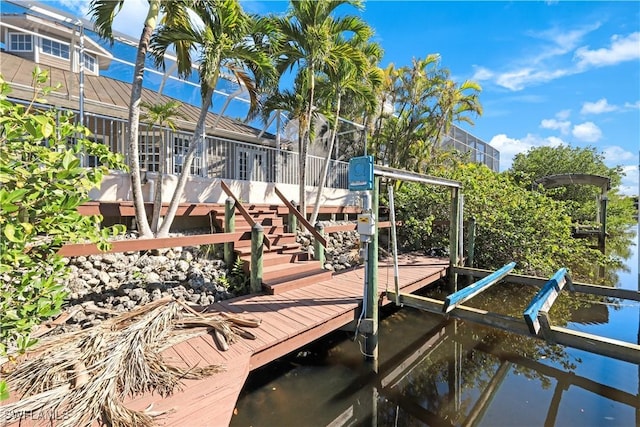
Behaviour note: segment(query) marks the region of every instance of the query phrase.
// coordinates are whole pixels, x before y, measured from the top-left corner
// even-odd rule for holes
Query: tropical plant
[[[478,100],[479,84],[467,80],[459,86],[449,78],[450,74],[448,70],[440,67],[440,56],[432,54],[423,59],[414,59],[411,66],[396,68],[392,64],[385,69],[384,87],[381,93],[379,112],[373,120],[374,128],[370,142],[370,148],[377,162],[418,172],[428,172],[431,167],[447,160],[450,155],[443,156],[441,145],[452,124],[457,121],[473,122],[467,113],[482,114],[482,109]]]
[[[148,120],[150,129],[157,125],[160,131],[160,152],[158,176],[155,186],[153,200],[153,204],[151,228],[152,232],[157,233],[159,230],[159,224],[162,205],[163,179],[167,172],[166,163],[167,148],[165,138],[165,128],[169,128],[174,131],[176,130],[174,119],[182,117],[180,110],[181,103],[175,100],[171,100],[165,103],[150,104],[145,102],[141,102],[141,106],[144,110],[141,117]]]
[[[370,30],[367,24],[358,17],[349,15],[334,16],[336,9],[342,5],[361,7],[362,2],[358,0],[302,0],[300,1],[291,1],[289,11],[285,16],[274,18],[281,40],[279,47],[277,68],[281,74],[288,70],[290,71],[297,67],[296,72],[306,75],[306,84],[298,86],[306,91],[300,95],[307,100],[305,117],[307,121],[301,131],[301,141],[299,149],[299,197],[300,211],[306,216],[306,193],[305,189],[307,153],[312,137],[312,118],[315,107],[315,88],[317,73],[324,67],[331,67],[335,69],[339,66],[339,59],[351,56],[355,58],[359,55],[349,44],[335,42],[341,37],[345,40],[355,36],[365,40]]]
[[[607,193],[608,204],[607,209],[607,245],[609,256],[628,257],[629,240],[633,233],[629,230],[636,222],[633,217],[634,211],[632,200],[620,194],[620,186],[624,173],[620,166],[608,167],[605,163],[604,155],[594,147],[574,147],[561,145],[556,147],[538,147],[516,155],[510,172],[518,183],[525,188],[540,191],[552,199],[564,202],[568,207],[573,224],[594,224],[600,221],[597,217],[601,192],[600,187],[589,185],[569,185],[557,188],[545,189],[541,187],[534,188],[533,184],[537,179],[550,175],[574,173],[598,175],[610,178],[611,188]]]
[[[61,113],[54,110],[36,111],[33,104],[46,102],[39,97],[47,94],[51,88],[38,89],[30,105],[26,106],[14,104],[8,100],[9,86],[0,74],[0,224],[2,231],[0,242],[0,273],[4,279],[0,292],[0,356],[24,351],[36,343],[30,336],[32,329],[46,319],[59,314],[67,293],[63,283],[70,270],[58,251],[66,242],[97,242],[101,248],[108,248],[107,239],[125,229],[121,226],[100,229],[100,216],[82,216],[77,208],[89,199],[89,190],[99,186],[108,169],[123,167],[121,156],[112,153],[105,145],[88,141],[89,130],[76,122],[72,113]],[[80,156],[84,154],[98,157],[101,166],[90,168],[80,167]],[[48,79],[47,73],[35,68],[33,87],[40,88]]]
[[[195,9],[199,22],[168,21],[154,34],[151,44],[151,51],[157,66],[165,67],[165,54],[172,46],[176,52],[178,74],[183,77],[191,76],[193,68],[192,52],[197,52],[199,56],[198,67],[202,98],[202,104],[194,134],[189,143],[189,148],[183,161],[181,174],[164,220],[157,235],[161,237],[168,234],[186,185],[190,168],[197,151],[204,141],[205,121],[212,102],[212,97],[222,71],[226,71],[235,78],[236,82],[248,92],[250,99],[250,114],[258,107],[259,87],[272,78],[274,70],[270,56],[262,44],[256,44],[254,36],[258,34],[268,34],[270,21],[245,14],[237,0],[213,0],[209,2],[199,3]]]
[[[319,79],[319,98],[328,103],[327,108],[335,108],[332,119],[333,125],[331,132],[329,145],[325,158],[319,182],[313,211],[310,220],[311,224],[315,224],[319,213],[322,194],[327,176],[332,152],[333,152],[339,128],[339,118],[341,114],[341,104],[343,96],[350,92],[352,96],[352,100],[357,99],[361,102],[363,111],[372,111],[376,103],[375,92],[382,82],[382,71],[377,65],[382,56],[383,52],[379,44],[370,42],[355,37],[347,41],[342,42],[354,45],[354,50],[365,58],[353,61],[351,56],[338,59],[338,67],[328,67],[325,71],[325,79]]]
[[[149,0],[149,7],[138,44],[134,68],[129,107],[128,122],[126,137],[127,141],[127,156],[130,172],[132,191],[136,220],[141,237],[153,237],[146,214],[142,192],[141,183],[138,137],[140,113],[145,62],[151,36],[156,27],[161,14],[163,23],[169,25],[189,25],[189,11],[195,4],[202,5],[210,4],[208,0]],[[97,34],[113,43],[113,24],[115,16],[120,12],[125,0],[91,0],[89,7],[89,15],[94,22]]]

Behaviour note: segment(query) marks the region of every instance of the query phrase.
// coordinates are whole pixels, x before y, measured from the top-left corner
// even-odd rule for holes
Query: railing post
[[[325,262],[325,249],[323,245],[317,240],[319,239],[314,239],[314,258],[320,262],[321,268],[324,268]],[[319,222],[315,223],[315,228],[318,233],[324,236],[324,226]]]
[[[297,229],[297,218],[294,213],[290,211],[288,214],[288,232],[291,233],[295,233]],[[291,204],[295,206],[296,206],[295,200],[294,202],[292,199]]]
[[[251,238],[251,255],[250,278],[250,293],[259,293],[262,288],[263,266],[263,243],[264,233],[262,225],[257,223],[252,227]]]
[[[461,214],[461,192],[459,188],[451,188],[450,231],[450,241],[449,254],[450,258],[449,273],[449,286],[451,292],[457,292],[457,275],[454,271],[454,267],[458,266],[459,262],[459,241],[460,231],[459,227]]]
[[[235,202],[233,198],[229,197],[225,201],[225,223],[224,225],[226,233],[235,232]],[[234,242],[224,243],[224,261],[228,267],[232,266],[234,261]]]
[[[467,244],[467,266],[473,268],[474,263],[475,251],[476,226],[476,221],[475,217],[471,217],[469,221],[468,229]],[[473,279],[473,275],[468,275],[467,278],[468,283],[471,283]]]

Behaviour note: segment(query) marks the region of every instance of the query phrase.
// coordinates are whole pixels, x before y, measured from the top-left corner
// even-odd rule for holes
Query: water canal
[[[381,323],[379,373],[374,375],[363,358],[358,345],[347,332],[335,332],[324,339],[252,373],[240,397],[231,426],[567,426],[640,426],[640,367],[633,364],[492,329],[407,308],[386,310],[387,315]],[[563,292],[550,313],[552,320],[574,330],[588,332],[634,343],[640,342],[640,302],[588,296]],[[515,316],[522,311],[535,292],[535,288],[502,283],[468,302],[474,307],[500,307],[500,311]],[[618,287],[638,290],[638,236],[628,263],[629,271],[619,272]]]

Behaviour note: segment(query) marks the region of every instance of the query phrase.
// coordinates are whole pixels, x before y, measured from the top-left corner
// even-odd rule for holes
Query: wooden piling
[[[316,238],[314,241],[314,256],[317,261],[319,261],[321,268],[324,268],[325,262],[325,249],[323,244]],[[317,232],[324,237],[324,226],[319,222],[317,222],[314,227]]]
[[[251,255],[250,278],[250,289],[251,293],[256,293],[260,292],[262,288],[263,266],[263,251],[264,247],[263,245],[264,233],[262,225],[257,223],[252,227],[251,238]]]
[[[226,233],[235,232],[235,202],[233,198],[229,197],[225,201],[225,228],[224,230]],[[233,265],[234,261],[234,242],[228,242],[224,244],[224,260],[226,264],[229,268]]]
[[[460,229],[459,227],[461,215],[461,190],[457,187],[451,187],[451,201],[450,232],[450,236],[449,234],[450,244],[449,248],[450,254],[449,283],[450,292],[457,292],[457,274],[454,270],[454,267],[458,266],[459,260],[459,247]]]

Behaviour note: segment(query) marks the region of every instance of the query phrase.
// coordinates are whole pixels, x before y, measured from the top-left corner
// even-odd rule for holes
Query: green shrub
[[[37,91],[31,104],[27,106],[15,104],[6,98],[11,88],[0,74],[0,225],[1,229],[0,248],[0,273],[3,285],[0,291],[0,356],[24,351],[36,342],[29,337],[32,329],[46,319],[59,314],[66,295],[63,281],[68,273],[66,262],[57,252],[65,243],[91,241],[99,244],[100,248],[108,248],[107,239],[113,235],[123,231],[123,227],[100,228],[100,216],[80,216],[77,207],[86,201],[90,190],[99,186],[105,173],[111,168],[123,167],[121,156],[112,153],[106,146],[86,140],[89,132],[85,127],[75,124],[73,114],[47,110],[36,111],[33,106],[35,101],[44,102],[38,97],[52,89],[47,87]],[[80,157],[84,155],[97,156],[101,166],[90,168],[81,168]],[[47,74],[36,69],[34,73],[34,87],[39,87],[47,81]]]
[[[516,184],[509,175],[496,173],[483,165],[467,164],[440,171],[439,176],[460,181],[464,197],[464,221],[476,218],[475,267],[490,269],[497,269],[514,260],[520,273],[542,276],[549,276],[562,266],[568,266],[576,279],[594,279],[598,270],[592,266],[611,263],[599,252],[587,247],[584,242],[571,237],[572,222],[564,203],[550,198],[540,193],[530,191]],[[447,220],[449,216],[450,192],[438,187],[404,183],[399,190],[396,199],[399,220],[405,221],[399,232],[399,241],[403,243],[406,249],[425,249],[436,247],[448,247],[448,228],[435,228],[433,233],[429,233],[430,223],[434,220]]]

